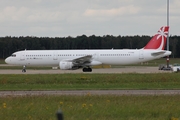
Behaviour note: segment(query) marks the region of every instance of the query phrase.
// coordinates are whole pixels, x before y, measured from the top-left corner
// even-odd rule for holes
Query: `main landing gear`
[[[83,68],[83,70],[82,68],[83,72],[92,72],[92,68],[88,67],[89,68]]]
[[[26,72],[26,66],[24,64],[22,71],[22,72]]]

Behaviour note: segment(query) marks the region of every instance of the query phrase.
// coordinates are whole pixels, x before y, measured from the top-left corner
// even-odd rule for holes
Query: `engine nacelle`
[[[65,70],[69,70],[73,69],[73,63],[71,62],[64,61],[60,61],[59,65],[60,69]]]

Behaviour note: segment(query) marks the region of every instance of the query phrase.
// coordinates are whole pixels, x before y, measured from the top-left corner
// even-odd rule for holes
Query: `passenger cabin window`
[[[16,57],[16,54],[12,54],[11,57]]]

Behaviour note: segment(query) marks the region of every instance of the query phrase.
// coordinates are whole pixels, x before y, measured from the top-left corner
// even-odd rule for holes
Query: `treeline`
[[[5,58],[13,53],[13,52],[26,49],[29,50],[56,50],[75,49],[124,49],[138,49],[144,47],[151,38],[150,36],[112,36],[108,35],[104,36],[97,36],[93,35],[88,37],[85,35],[81,35],[83,36],[71,37],[57,37],[53,38],[47,37],[34,37],[30,36],[24,37],[14,37],[8,36],[4,37],[0,37],[0,58]],[[169,40],[170,41],[170,45],[169,47],[172,52],[172,53],[171,57],[175,58],[179,58],[180,56],[180,36],[171,36]]]

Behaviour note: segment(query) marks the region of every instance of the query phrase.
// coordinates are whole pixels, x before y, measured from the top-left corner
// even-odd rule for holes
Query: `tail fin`
[[[156,33],[153,37],[144,48],[145,49],[153,49],[164,50],[166,42],[167,35],[168,35],[169,26],[164,26],[162,27],[161,27],[157,34]]]

